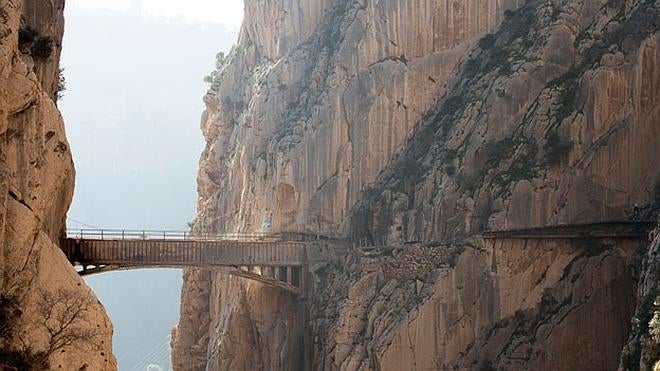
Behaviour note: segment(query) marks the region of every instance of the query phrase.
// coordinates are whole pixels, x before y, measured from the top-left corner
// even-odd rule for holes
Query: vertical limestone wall
[[[49,311],[53,318],[71,318],[60,316],[84,307],[62,333],[75,340],[49,354],[48,361],[52,369],[83,370],[115,370],[116,364],[111,348],[112,326],[102,306],[91,291],[77,274],[57,245],[60,237],[64,233],[66,214],[72,198],[75,173],[63,122],[54,100],[57,88],[59,60],[63,30],[63,0],[35,1],[2,0],[0,6],[0,158],[0,291],[2,296],[3,312],[11,314],[5,325],[10,325],[10,332],[0,340],[0,347],[5,351],[28,356],[27,346],[33,355],[45,351],[54,345],[53,329],[66,321],[44,321]],[[19,42],[19,29],[36,31],[36,38],[50,38],[49,52],[37,57],[32,42]]]

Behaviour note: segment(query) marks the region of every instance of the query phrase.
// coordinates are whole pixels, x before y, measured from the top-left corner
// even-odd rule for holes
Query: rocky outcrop
[[[74,170],[62,119],[54,100],[57,96],[59,76],[59,57],[63,28],[63,1],[7,1],[0,1],[0,131],[2,138],[0,157],[0,242],[0,282],[2,329],[0,336],[1,365],[21,369],[49,364],[52,369],[81,370],[85,369],[104,370],[116,369],[111,347],[112,327],[102,306],[72,267],[57,244],[65,229],[66,214],[73,194]]]
[[[642,271],[639,281],[638,290],[639,305],[631,322],[632,327],[629,339],[623,350],[619,370],[630,370],[657,371],[660,367],[660,228],[657,228],[649,234],[649,246],[643,258]]]
[[[489,242],[477,239],[460,246],[435,245],[424,247],[445,255],[425,255],[427,273],[411,270],[405,275],[392,276],[389,260],[406,261],[411,247],[402,247],[389,258],[387,251],[380,256],[361,249],[342,262],[352,274],[333,273],[320,289],[312,304],[312,326],[316,334],[314,370],[435,370],[456,369],[546,370],[563,369],[604,370],[617,368],[619,351],[627,333],[627,322],[635,308],[634,279],[630,273],[635,263],[635,243],[606,247],[593,255],[596,241],[536,240],[506,239]],[[328,307],[327,303],[343,303]],[[621,293],[614,299],[612,292]],[[605,340],[596,344],[595,339]]]
[[[276,293],[239,279],[189,272],[184,284],[185,297],[173,352],[182,364],[199,364],[199,368],[370,370],[401,369],[615,369],[635,309],[636,247],[612,242],[592,248],[554,241],[527,242],[501,241],[493,247],[478,239],[444,253],[445,242],[460,240],[486,230],[649,218],[655,210],[660,170],[653,160],[658,157],[659,101],[658,9],[654,2],[590,0],[550,1],[362,1],[268,2],[246,1],[246,19],[237,46],[219,60],[220,69],[213,74],[201,125],[207,144],[200,161],[198,214],[194,232],[303,231],[379,244],[366,255],[394,254],[385,260],[365,261],[357,252],[313,270],[315,292],[310,305],[309,328],[288,316],[301,308],[291,299],[281,302]],[[308,330],[312,355],[301,364],[298,342]],[[186,307],[210,308],[202,323],[189,320]],[[269,319],[292,337],[274,337]]]

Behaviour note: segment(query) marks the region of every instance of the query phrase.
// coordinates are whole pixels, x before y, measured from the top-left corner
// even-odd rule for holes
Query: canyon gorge
[[[200,125],[206,144],[199,162],[197,218],[192,222],[192,234],[298,232],[312,237],[304,295],[210,269],[184,268],[180,321],[172,331],[173,370],[660,370],[660,165],[660,2],[649,0],[247,0],[239,39],[229,53],[217,55],[217,69],[211,73]],[[28,363],[45,365],[41,369],[112,370],[117,368],[111,349],[112,326],[103,308],[57,246],[66,231],[66,215],[73,193],[75,172],[57,103],[64,0],[0,0],[0,131],[3,139],[0,157],[1,214],[0,295],[0,369],[26,369]],[[71,307],[84,308],[68,331],[74,339],[59,347],[48,319]],[[571,236],[558,238],[533,233],[567,225]],[[635,233],[617,233],[620,224]]]

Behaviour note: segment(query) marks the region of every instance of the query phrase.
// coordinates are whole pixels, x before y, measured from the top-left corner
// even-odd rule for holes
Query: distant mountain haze
[[[76,168],[76,188],[68,222],[68,228],[124,228],[184,230],[195,215],[197,163],[204,144],[199,129],[199,117],[204,107],[201,99],[207,88],[202,78],[212,70],[216,52],[228,50],[237,37],[242,7],[242,1],[221,4],[227,9],[218,16],[220,2],[202,1],[186,2],[188,13],[173,1],[74,0],[67,3],[66,26],[61,65],[66,79],[66,90],[60,103]],[[120,370],[170,369],[168,336],[178,317],[181,274],[179,270],[137,270],[102,274],[86,279],[107,309],[114,325],[114,348]]]

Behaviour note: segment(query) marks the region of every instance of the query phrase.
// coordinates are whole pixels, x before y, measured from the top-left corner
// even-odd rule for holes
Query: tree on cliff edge
[[[15,331],[16,323],[23,313],[15,308],[19,308],[16,300],[9,301],[3,305],[3,311],[7,310],[10,315],[4,317],[10,320],[2,327],[7,329],[0,352],[0,368],[8,370],[46,370],[51,368],[49,362],[50,357],[58,352],[64,352],[67,346],[76,346],[98,348],[98,344],[100,333],[99,329],[90,327],[89,315],[92,309],[92,302],[88,297],[74,290],[60,288],[54,291],[40,290],[37,300],[36,310],[37,320],[18,337]],[[26,340],[26,333],[45,334],[47,340],[45,348],[37,350]],[[12,347],[11,343],[19,345]]]

